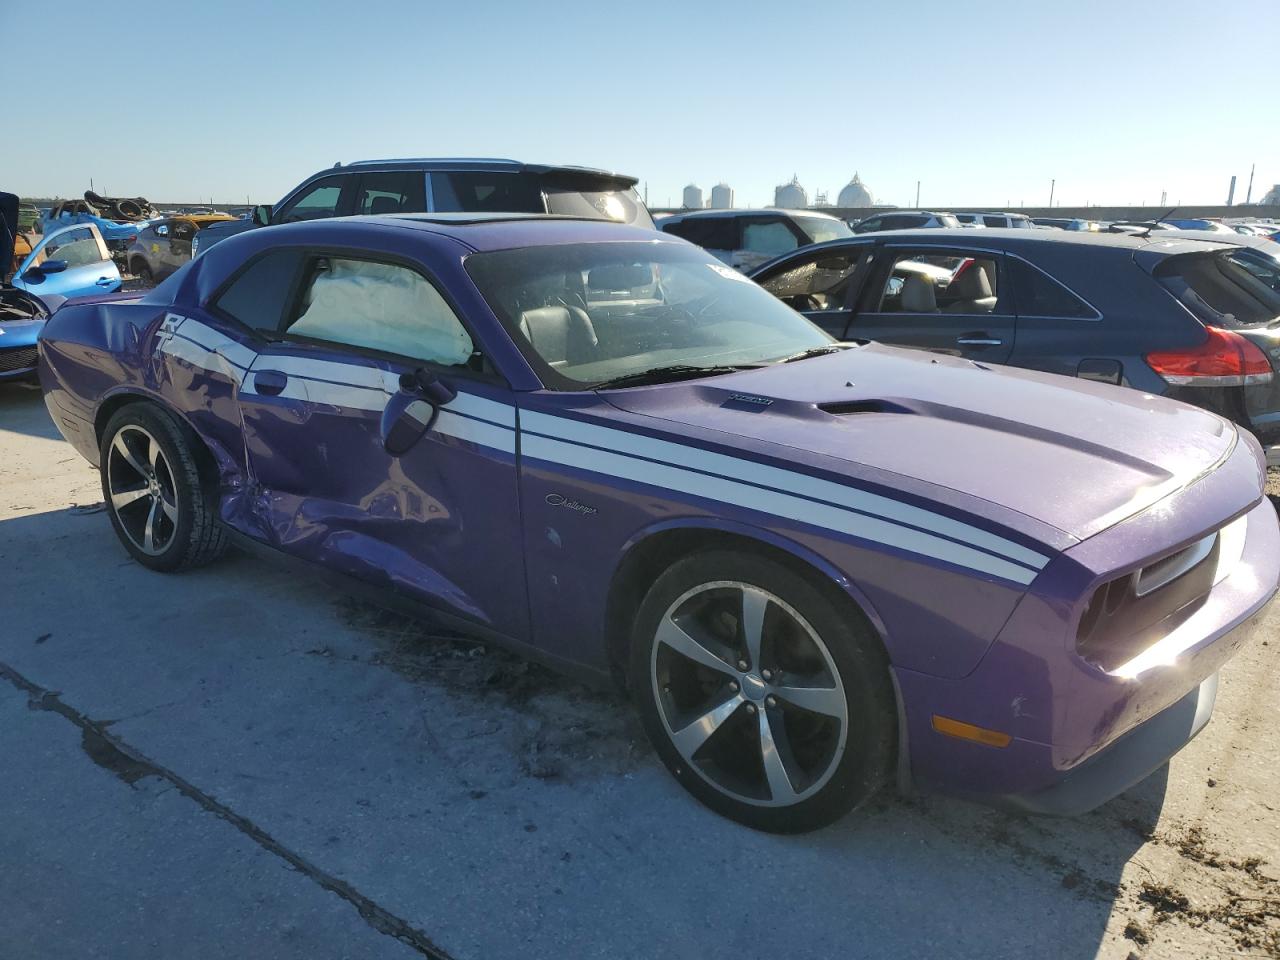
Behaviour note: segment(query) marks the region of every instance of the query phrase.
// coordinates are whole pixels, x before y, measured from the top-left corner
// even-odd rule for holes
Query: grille
[[[36,366],[38,353],[35,346],[14,349],[0,352],[0,372],[10,372]]]

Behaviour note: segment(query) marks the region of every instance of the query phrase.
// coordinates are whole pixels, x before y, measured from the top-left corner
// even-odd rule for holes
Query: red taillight
[[[1237,333],[1207,326],[1207,339],[1198,346],[1181,350],[1156,352],[1146,355],[1147,363],[1168,383],[1175,385],[1218,386],[1246,385],[1270,381],[1272,377],[1271,365],[1266,355],[1255,345]]]

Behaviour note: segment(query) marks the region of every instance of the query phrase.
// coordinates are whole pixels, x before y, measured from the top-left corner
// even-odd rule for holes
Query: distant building
[[[872,195],[860,178],[856,172],[852,179],[838,194],[837,206],[845,208],[865,208],[873,205]]]
[[[714,209],[732,209],[734,206],[734,191],[730,186],[722,182],[714,186],[711,191],[710,198],[710,207]]]
[[[1276,184],[1271,189],[1259,202],[1264,205],[1276,205],[1280,206],[1280,184]]]
[[[702,209],[704,205],[703,193],[702,188],[694,184],[690,184],[685,187],[683,191],[683,207],[687,209]]]
[[[830,203],[826,191],[818,190],[814,198],[813,205],[815,207],[829,207]]]
[[[798,181],[798,177],[793,175],[792,179],[789,183],[775,187],[774,207],[782,208],[803,209],[809,206],[808,194]]]

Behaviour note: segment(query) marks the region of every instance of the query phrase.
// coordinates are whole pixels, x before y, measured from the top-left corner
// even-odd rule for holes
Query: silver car
[[[130,273],[147,285],[163,280],[192,258],[192,241],[196,234],[210,224],[234,220],[229,214],[200,214],[169,217],[151,221],[140,231],[127,251],[127,265]]]

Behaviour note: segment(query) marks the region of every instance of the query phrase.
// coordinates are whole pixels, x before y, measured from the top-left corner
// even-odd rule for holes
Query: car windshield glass
[[[854,234],[844,222],[833,218],[797,216],[794,218],[804,232],[810,237],[812,242],[817,243],[848,237]]]
[[[1275,262],[1270,258],[1245,260],[1252,251],[1233,251],[1172,256],[1155,269],[1156,279],[1200,320],[1213,325],[1235,327],[1274,322],[1280,315],[1280,295],[1267,280],[1266,274],[1275,275],[1268,267]]]
[[[583,389],[608,380],[667,366],[726,367],[772,362],[834,341],[817,327],[734,270],[696,248],[680,243],[621,242],[530,247],[471,256],[465,266],[486,300],[548,385],[561,389]]]
[[[589,188],[554,182],[546,182],[544,188],[548,211],[553,214],[614,220],[619,222],[652,228],[654,224],[647,209],[634,189],[615,189],[604,187]]]
[[[949,228],[956,228],[960,226],[959,220],[954,215],[948,214],[941,214],[935,217],[940,227]]]

